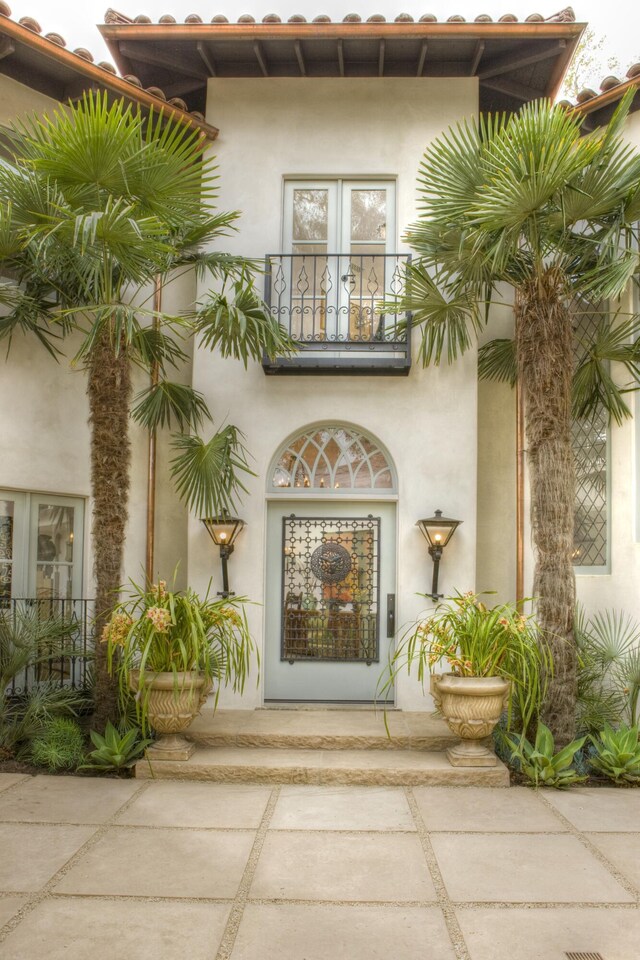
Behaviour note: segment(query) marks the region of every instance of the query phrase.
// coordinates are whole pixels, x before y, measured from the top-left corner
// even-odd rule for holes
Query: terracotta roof
[[[587,127],[595,127],[607,122],[614,111],[617,103],[628,89],[635,88],[636,94],[631,107],[632,111],[640,110],[640,62],[632,65],[626,73],[626,77],[622,80],[615,76],[609,75],[602,80],[598,92],[590,88],[584,88],[578,93],[575,104],[567,100],[561,101],[562,105],[575,111],[589,118],[586,122]]]
[[[322,13],[310,19],[294,14],[285,22],[275,13],[266,14],[259,23],[249,14],[239,16],[235,24],[219,13],[206,23],[198,14],[190,14],[180,23],[168,13],[153,24],[146,14],[131,18],[110,8],[105,15],[106,23],[99,28],[122,74],[135,74],[145,83],[158,83],[172,95],[206,98],[206,88],[209,77],[479,77],[481,110],[514,110],[530,99],[555,95],[585,25],[576,23],[573,9],[569,7],[548,18],[535,12],[522,21],[507,13],[494,22],[488,15],[480,15],[470,22],[455,14],[443,22],[428,13],[416,20],[403,12],[390,22],[378,13],[364,19],[353,12],[337,22]]]
[[[42,28],[34,18],[26,16],[17,21],[10,19],[11,11],[5,0],[0,0],[0,73],[10,77],[61,102],[77,99],[88,89],[106,90],[113,96],[122,97],[141,106],[173,117],[199,130],[209,139],[215,139],[218,132],[216,128],[206,123],[202,114],[196,111],[189,111],[184,100],[178,97],[169,99],[158,86],[149,86],[145,89],[137,77],[119,77],[115,66],[105,61],[95,63],[91,52],[81,47],[69,52],[63,37],[57,33],[42,34]]]

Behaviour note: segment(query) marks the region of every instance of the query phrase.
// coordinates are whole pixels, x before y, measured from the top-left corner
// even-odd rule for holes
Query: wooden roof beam
[[[303,77],[307,75],[306,66],[302,49],[301,43],[298,39],[294,43],[294,48],[300,71],[300,73]]]
[[[475,76],[484,53],[485,47],[484,41],[478,41],[476,44],[473,56],[471,60],[469,71],[469,76]]]
[[[545,60],[557,58],[566,48],[566,40],[560,40],[550,45],[537,50],[533,50],[527,54],[512,54],[498,58],[491,63],[484,69],[478,73],[479,78],[483,80],[502,75]]]
[[[512,80],[502,79],[493,79],[481,80],[481,85],[485,87],[522,101],[527,102],[545,97],[544,91],[534,89]]]
[[[217,72],[215,63],[208,49],[203,42],[197,42],[196,47],[198,54],[205,65],[208,71],[210,77],[217,77]]]
[[[423,41],[421,45],[417,68],[417,76],[422,78],[427,54],[428,46],[427,41]]]
[[[337,43],[337,52],[339,73],[341,77],[345,77],[345,67],[343,45],[343,40],[340,38]]]
[[[202,71],[195,69],[193,65],[188,64],[175,57],[165,55],[161,52],[145,44],[131,43],[124,41],[119,44],[120,54],[130,62],[135,61],[153,66],[165,68],[175,73],[203,80],[205,78]]]
[[[378,74],[381,78],[384,74],[385,47],[385,42],[383,38],[379,42],[378,65]]]
[[[12,55],[15,51],[15,45],[11,39],[7,37],[2,37],[0,40],[0,61]]]
[[[261,70],[264,77],[269,77],[269,72],[266,60],[261,43],[256,40],[253,44],[253,50]]]

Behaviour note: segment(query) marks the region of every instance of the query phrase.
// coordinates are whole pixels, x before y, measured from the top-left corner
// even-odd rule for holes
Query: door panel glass
[[[372,662],[379,659],[378,640],[379,616],[379,542],[380,518],[314,518],[289,516],[283,519],[282,641],[280,659],[292,662],[296,660],[321,661],[331,660]]]
[[[326,244],[294,244],[291,265],[290,289],[292,293],[291,302],[291,335],[297,340],[324,340],[326,328],[327,296],[334,284],[330,275],[326,248]]]
[[[295,189],[293,193],[293,241],[310,241],[327,240],[328,234],[328,189]]]
[[[12,593],[13,569],[13,549],[15,506],[14,502],[10,500],[0,500],[0,608],[8,606]]]
[[[382,324],[377,306],[384,295],[386,287],[385,268],[386,270],[385,245],[362,245],[352,244],[349,266],[350,281],[349,304],[349,337],[355,340],[363,340],[384,339]]]
[[[387,212],[387,193],[385,189],[352,189],[351,194],[351,239],[355,241],[378,241],[386,239]]]
[[[37,526],[36,597],[47,597],[71,598],[73,593],[73,572],[75,529],[75,508],[68,506],[41,503],[38,505]]]

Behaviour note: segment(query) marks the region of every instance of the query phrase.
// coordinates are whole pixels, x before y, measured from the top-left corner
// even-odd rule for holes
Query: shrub
[[[49,721],[43,728],[41,733],[32,741],[30,750],[31,758],[36,765],[45,767],[51,770],[74,770],[82,763],[85,753],[85,741],[83,733],[77,722],[69,718],[57,717]]]
[[[640,624],[618,611],[603,611],[587,619],[582,608],[578,607],[575,620],[575,636],[578,649],[578,728],[586,733],[597,733],[602,730],[605,724],[615,725],[625,721],[631,726],[636,725],[640,719],[638,712],[640,701]]]
[[[630,784],[640,782],[640,744],[638,740],[638,726],[629,727],[622,725],[618,730],[614,730],[609,724],[605,724],[603,731],[597,736],[591,736],[596,755],[590,759],[591,768],[611,780],[617,785]]]
[[[519,760],[522,773],[535,788],[542,786],[564,789],[575,783],[586,780],[586,776],[579,774],[573,766],[574,755],[585,745],[586,737],[576,739],[556,753],[554,740],[550,730],[543,724],[539,722],[534,745],[529,742],[524,735],[517,739],[512,737],[510,741],[513,749],[512,757]]]
[[[140,732],[137,728],[130,729],[122,736],[112,723],[108,722],[104,736],[90,730],[90,737],[96,749],[89,753],[88,758],[91,762],[83,765],[82,769],[90,769],[102,771],[119,770],[129,767],[138,759],[152,740],[148,739],[139,740]]]

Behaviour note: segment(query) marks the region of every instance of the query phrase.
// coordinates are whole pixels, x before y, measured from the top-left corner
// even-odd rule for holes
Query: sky
[[[179,20],[191,13],[198,13],[206,23],[217,13],[225,14],[233,23],[241,14],[250,13],[259,21],[267,13],[276,12],[284,19],[295,13],[311,18],[323,12],[338,21],[352,11],[365,18],[372,13],[381,13],[391,20],[400,12],[406,12],[417,18],[425,12],[434,13],[441,21],[453,14],[459,14],[471,20],[480,13],[487,13],[496,19],[507,11],[523,19],[532,12],[538,12],[547,17],[566,6],[567,0],[504,0],[498,3],[484,0],[425,0],[418,4],[409,0],[287,0],[264,0],[260,3],[250,0],[243,0],[240,4],[225,0],[217,0],[206,4],[198,0],[113,0],[114,8],[131,17],[144,13],[156,21],[162,14],[171,13]],[[598,88],[600,80],[610,72],[608,58],[615,58],[621,65],[616,73],[622,80],[630,64],[640,62],[640,5],[637,0],[576,0],[572,4],[578,21],[589,23],[597,39],[604,38],[601,50],[597,51],[592,69],[581,78],[582,84]],[[95,26],[103,21],[109,0],[65,0],[61,3],[53,3],[49,0],[9,0],[13,20],[29,14],[37,20],[45,32],[58,32],[64,37],[70,50],[80,46],[88,48],[97,60],[112,60]]]

